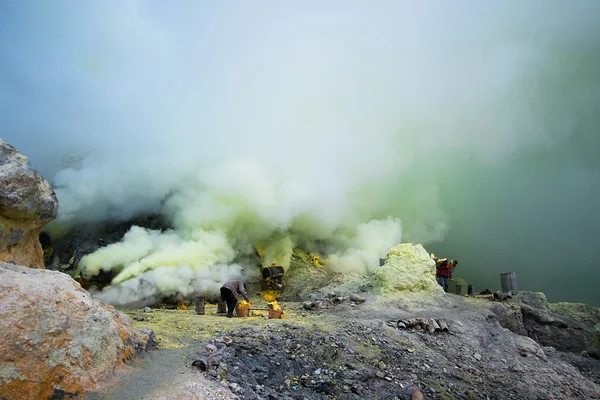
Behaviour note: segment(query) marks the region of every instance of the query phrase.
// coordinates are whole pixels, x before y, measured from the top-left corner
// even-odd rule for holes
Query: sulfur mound
[[[379,288],[383,294],[389,294],[399,292],[424,292],[430,295],[443,294],[443,291],[435,279],[435,263],[422,245],[418,244],[403,243],[392,248],[388,254],[385,264],[375,271],[375,286]]]

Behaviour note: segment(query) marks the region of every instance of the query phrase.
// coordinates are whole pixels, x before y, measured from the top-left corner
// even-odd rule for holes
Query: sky
[[[600,146],[600,3],[593,1],[412,2],[382,1],[371,4],[355,1],[285,3],[232,1],[228,3],[136,1],[49,2],[28,0],[0,3],[0,117],[3,139],[17,147],[55,187],[61,205],[56,225],[109,219],[124,220],[143,212],[161,212],[174,226],[168,234],[133,228],[123,242],[92,255],[82,263],[92,272],[111,268],[120,275],[113,292],[103,294],[118,304],[162,293],[188,293],[218,288],[219,280],[252,274],[238,259],[264,244],[268,260],[286,264],[294,245],[321,253],[332,270],[370,273],[387,250],[400,241],[423,243],[431,253],[461,260],[455,273],[475,285],[475,290],[499,289],[501,272],[515,272],[520,290],[544,291],[551,301],[576,301],[600,305],[595,249],[600,241],[600,163],[596,154]]]

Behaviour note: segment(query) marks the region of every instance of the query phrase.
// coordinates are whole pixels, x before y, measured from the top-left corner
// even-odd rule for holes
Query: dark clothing
[[[221,291],[221,299],[227,303],[227,314],[228,318],[233,316],[233,311],[235,308],[237,304],[237,299],[231,290],[226,287],[221,287],[220,291]]]
[[[231,281],[228,281],[221,287],[229,289],[232,292],[236,299],[240,299],[239,298],[240,295],[244,297],[248,302],[250,301],[246,293],[246,291],[244,283],[240,280],[235,280]]]
[[[246,293],[245,287],[244,283],[240,280],[232,280],[234,281],[229,281],[224,284],[223,285],[220,290],[222,300],[226,302],[228,310],[227,314],[228,318],[233,316],[233,311],[237,304],[240,295],[244,297],[248,302],[250,301]]]
[[[449,283],[449,278],[447,277],[440,277],[442,276],[438,277],[438,282],[443,288],[445,292],[447,292]]]

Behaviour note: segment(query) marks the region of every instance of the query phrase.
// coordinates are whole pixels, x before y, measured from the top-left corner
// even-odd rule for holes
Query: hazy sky
[[[369,244],[378,234],[365,234],[360,226],[380,227],[383,244],[402,236],[402,240],[423,242],[428,250],[461,261],[457,273],[476,285],[475,290],[498,288],[500,272],[516,271],[520,289],[545,291],[551,300],[583,301],[600,305],[600,293],[596,250],[600,242],[600,135],[600,1],[402,2],[307,1],[296,3],[266,2],[126,1],[21,1],[0,3],[0,115],[2,138],[16,146],[58,189],[61,219],[125,218],[142,211],[161,210],[185,227],[183,220],[222,230],[233,248],[239,248],[242,237],[262,238],[288,232],[297,244],[329,239],[336,251],[378,249]],[[81,165],[61,163],[69,153],[85,158]],[[164,200],[169,194],[186,192],[165,208]],[[197,207],[202,217],[189,219],[185,211]]]

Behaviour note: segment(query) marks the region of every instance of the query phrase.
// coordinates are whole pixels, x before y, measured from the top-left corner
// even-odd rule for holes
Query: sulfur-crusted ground
[[[160,339],[160,348],[138,361],[117,385],[88,396],[92,399],[410,399],[413,389],[419,388],[427,399],[600,399],[599,373],[600,361],[541,347],[529,338],[516,335],[499,325],[493,313],[472,301],[450,295],[447,303],[439,307],[429,306],[418,311],[409,311],[390,305],[357,304],[348,300],[322,302],[313,311],[306,310],[301,303],[284,303],[285,319],[265,320],[259,311],[256,316],[228,319],[216,314],[216,306],[207,306],[207,315],[195,315],[193,310],[153,310],[147,313],[136,310],[125,311],[136,320],[137,327],[150,327]],[[397,329],[396,320],[411,317],[446,318],[451,332],[427,333],[410,329]]]

